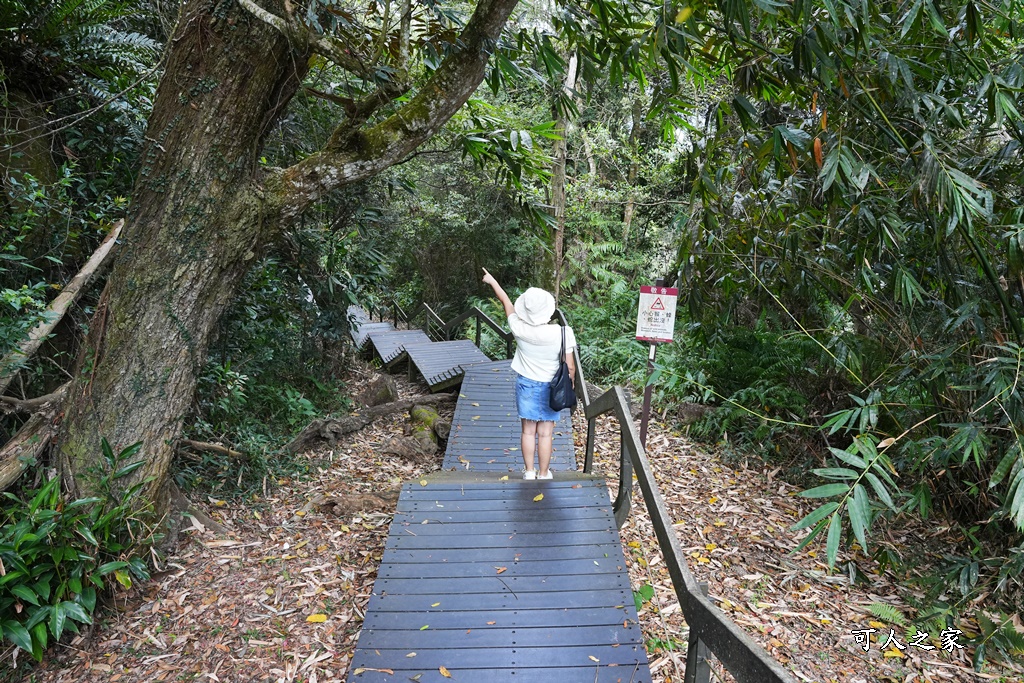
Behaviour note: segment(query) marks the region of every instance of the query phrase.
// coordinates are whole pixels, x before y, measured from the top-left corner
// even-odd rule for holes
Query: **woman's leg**
[[[535,423],[538,437],[538,444],[539,474],[541,478],[547,478],[553,447],[553,431],[555,423],[551,421],[543,421]]]
[[[521,449],[526,471],[532,471],[534,467],[535,444],[536,442],[538,422],[533,420],[522,419],[521,445]]]

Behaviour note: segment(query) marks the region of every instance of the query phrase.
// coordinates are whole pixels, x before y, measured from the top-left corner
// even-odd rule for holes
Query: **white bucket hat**
[[[551,293],[539,288],[531,287],[518,297],[514,304],[515,313],[526,323],[534,326],[548,324],[555,310],[555,300]]]

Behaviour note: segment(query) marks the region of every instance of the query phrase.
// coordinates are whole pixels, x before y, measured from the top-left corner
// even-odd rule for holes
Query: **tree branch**
[[[372,66],[368,64],[351,48],[330,36],[317,34],[311,28],[294,20],[286,20],[264,9],[251,0],[238,0],[239,4],[253,16],[278,30],[291,41],[301,47],[319,54],[329,59],[338,66],[370,82],[376,82],[375,71]]]
[[[396,99],[408,91],[408,84],[397,81],[392,81],[384,84],[374,92],[362,99],[347,98],[306,87],[306,91],[315,96],[332,102],[341,106],[345,110],[348,120],[341,126],[346,129],[353,129],[365,123],[375,111],[384,105]]]
[[[60,411],[65,393],[68,385],[66,384],[54,393],[43,409],[31,416],[14,437],[9,440],[0,451],[0,491],[5,490],[18,480],[31,463],[47,448],[56,430],[55,417]]]
[[[114,246],[124,224],[123,219],[116,222],[110,232],[88,261],[50,305],[47,310],[50,315],[31,330],[26,340],[0,360],[0,395],[4,392],[21,369],[20,361],[24,362],[35,353],[63,317],[66,312],[82,293],[92,277],[104,262]]]
[[[54,400],[62,397],[70,383],[69,381],[53,392],[31,399],[26,399],[22,400],[9,396],[0,396],[0,409],[6,410],[12,412],[32,412],[42,407],[48,403]]]
[[[325,148],[300,162],[267,178],[267,197],[279,219],[286,222],[296,217],[327,192],[341,186],[368,178],[399,162],[432,136],[462,107],[483,79],[487,63],[508,18],[519,0],[480,0],[458,41],[461,48],[451,52],[414,97],[388,118],[368,129],[355,129],[347,124],[337,127]]]

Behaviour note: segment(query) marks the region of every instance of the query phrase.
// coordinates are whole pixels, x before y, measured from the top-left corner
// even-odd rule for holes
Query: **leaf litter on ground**
[[[439,468],[441,458],[413,463],[377,454],[388,439],[402,432],[403,414],[394,414],[305,455],[316,465],[307,480],[282,479],[263,499],[195,503],[230,531],[230,538],[217,538],[199,525],[186,532],[149,583],[98,616],[97,627],[49,650],[46,660],[32,671],[36,683],[119,683],[185,680],[338,683],[345,681],[386,539],[394,504],[338,517],[309,504],[318,497],[356,493],[373,494],[412,481],[427,486],[424,475]],[[866,654],[851,631],[879,624],[884,636],[895,625],[875,621],[869,606],[888,603],[905,615],[914,614],[897,579],[858,551],[843,551],[840,564],[853,561],[870,580],[863,585],[827,568],[815,543],[790,556],[806,531],[791,532],[790,527],[811,509],[808,502],[794,496],[799,490],[762,470],[727,466],[716,453],[655,422],[650,426],[647,451],[691,572],[709,585],[709,598],[800,680],[827,683],[1023,680],[1019,666],[975,674],[965,651],[884,652],[875,640]],[[621,531],[625,564],[640,598],[639,620],[649,655],[653,683],[682,682],[688,631],[639,491],[635,489],[632,513]],[[608,418],[600,418],[594,471],[608,476],[610,497],[615,495],[619,447],[616,427]],[[927,537],[939,553],[943,535],[909,522],[886,529],[889,544]],[[579,410],[574,415],[577,453],[583,453],[586,423]],[[423,388],[396,376],[401,399],[423,393]],[[349,379],[354,394],[373,377],[366,367]],[[712,664],[717,681],[733,680],[716,660]],[[450,420],[452,406],[438,409]]]

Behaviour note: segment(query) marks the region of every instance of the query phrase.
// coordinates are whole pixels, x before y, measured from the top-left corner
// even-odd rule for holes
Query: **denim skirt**
[[[549,403],[550,391],[549,382],[536,381],[522,376],[516,373],[516,401],[519,418],[537,421],[547,421],[558,422],[560,415],[560,411],[551,410]]]

